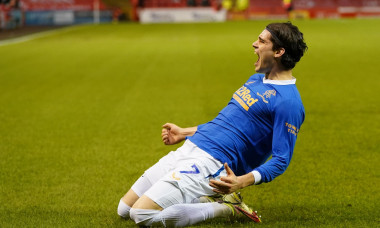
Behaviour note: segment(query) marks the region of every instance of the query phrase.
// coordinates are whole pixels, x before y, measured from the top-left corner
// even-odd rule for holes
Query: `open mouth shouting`
[[[260,57],[259,52],[258,54],[255,50],[255,54],[259,57],[258,58],[254,65],[256,68],[259,66]]]

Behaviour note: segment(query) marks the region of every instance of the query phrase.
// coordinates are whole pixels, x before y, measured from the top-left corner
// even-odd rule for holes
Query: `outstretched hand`
[[[174,124],[170,123],[167,123],[162,126],[163,127],[161,137],[162,135],[162,141],[167,145],[172,145],[181,142],[186,137],[181,134],[181,131],[183,129]]]
[[[226,162],[224,165],[224,167],[227,173],[227,176],[224,176],[220,178],[220,181],[218,181],[214,179],[210,180],[209,185],[214,188],[213,189],[214,192],[220,194],[227,194],[232,193],[240,189],[241,189],[241,185],[238,181],[238,179],[237,177],[228,165]]]

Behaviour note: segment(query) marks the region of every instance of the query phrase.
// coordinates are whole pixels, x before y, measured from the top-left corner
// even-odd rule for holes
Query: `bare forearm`
[[[181,135],[183,135],[185,137],[194,135],[194,134],[197,130],[197,126],[193,127],[185,128],[182,128]]]
[[[253,174],[251,172],[244,175],[240,176],[237,177],[237,178],[239,185],[240,188],[244,188],[248,186],[253,185],[255,183],[255,179]]]
[[[180,141],[181,141],[185,140],[187,136],[191,136],[195,134],[194,133],[197,131],[197,127],[191,127],[187,128],[181,128],[181,130],[179,132],[179,137]]]

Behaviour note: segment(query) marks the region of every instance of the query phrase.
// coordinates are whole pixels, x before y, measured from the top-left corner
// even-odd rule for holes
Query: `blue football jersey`
[[[264,74],[254,74],[247,82],[234,93],[232,98],[226,107],[210,122],[200,125],[194,135],[187,138],[199,147],[223,163],[227,162],[236,175],[242,175],[255,170],[260,173],[262,182],[268,182],[284,172],[288,166],[290,162],[299,130],[305,118],[305,113],[301,98],[295,84],[295,79],[291,80],[266,80]],[[272,159],[268,159],[272,154]]]

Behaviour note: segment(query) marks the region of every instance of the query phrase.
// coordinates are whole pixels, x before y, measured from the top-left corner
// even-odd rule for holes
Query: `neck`
[[[275,80],[289,80],[293,79],[292,72],[292,70],[280,70],[273,68],[268,74],[267,72],[265,77],[266,79]]]

